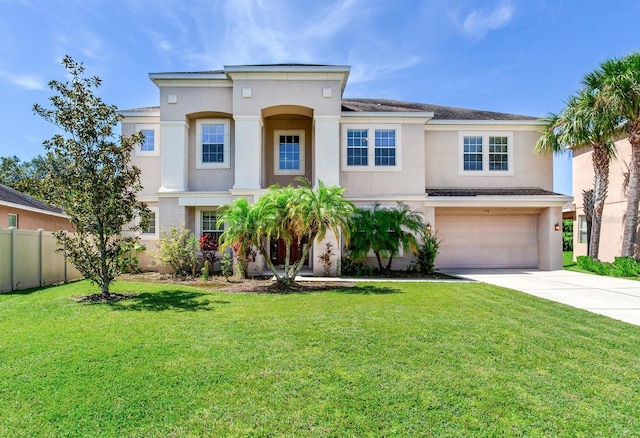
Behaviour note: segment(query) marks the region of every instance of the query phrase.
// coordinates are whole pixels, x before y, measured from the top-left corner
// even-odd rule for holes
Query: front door
[[[272,240],[270,246],[270,255],[272,263],[277,266],[284,265],[285,261],[286,253],[286,245],[284,239],[279,239],[277,240]],[[297,262],[301,259],[302,255],[302,246],[299,242],[297,238],[295,238],[291,244],[290,249],[290,263],[292,264]]]

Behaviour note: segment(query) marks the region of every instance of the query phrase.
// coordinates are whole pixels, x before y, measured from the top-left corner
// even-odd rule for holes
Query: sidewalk
[[[461,269],[459,270],[448,270],[444,273],[467,279],[509,288],[543,298],[572,306],[640,326],[640,281],[601,276],[562,270],[552,271],[497,269]]]

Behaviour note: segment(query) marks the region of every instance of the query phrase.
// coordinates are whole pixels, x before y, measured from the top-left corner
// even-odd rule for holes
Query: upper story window
[[[141,131],[143,138],[143,142],[140,147],[140,150],[146,152],[151,152],[155,150],[155,131],[152,129],[145,129]]]
[[[347,166],[368,166],[368,129],[347,129]]]
[[[200,169],[223,168],[230,168],[230,132],[230,124],[228,119],[198,119],[196,125],[196,151],[197,157],[196,164],[196,168]]]
[[[274,174],[289,175],[304,175],[305,171],[305,139],[303,130],[276,130],[274,134],[274,143],[275,147],[274,154]]]
[[[157,134],[157,126],[146,124],[135,124],[135,132],[140,132],[143,136],[143,140],[141,144],[136,145],[135,152],[135,157],[155,157],[159,156],[159,137]]]
[[[369,171],[373,170],[380,171],[400,171],[400,125],[393,125],[385,124],[369,126],[345,124],[343,128],[342,141],[342,171]]]
[[[463,157],[464,164],[464,170],[483,170],[482,165],[483,163],[482,136],[465,136],[464,139],[464,152],[463,150],[464,158]]]
[[[375,129],[375,166],[395,166],[396,162],[396,148],[395,129]]]
[[[459,174],[467,176],[474,175],[479,175],[483,176],[492,175],[513,175],[513,136],[511,132],[459,132]]]

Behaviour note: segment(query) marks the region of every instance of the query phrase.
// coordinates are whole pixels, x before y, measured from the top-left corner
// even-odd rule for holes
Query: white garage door
[[[437,236],[441,241],[437,264],[438,268],[536,268],[538,263],[537,251],[537,215],[518,215],[501,216],[481,215],[440,215],[436,214],[436,228]]]

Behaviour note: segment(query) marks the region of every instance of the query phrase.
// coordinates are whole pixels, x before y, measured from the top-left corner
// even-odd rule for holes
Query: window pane
[[[465,136],[463,142],[463,165],[464,170],[479,171],[483,170],[482,155],[482,136]]]
[[[207,163],[224,163],[224,124],[206,124],[202,126],[202,162]]]
[[[8,227],[11,227],[18,228],[18,215],[16,214],[8,214]]]
[[[154,140],[155,133],[154,135],[154,130],[141,130],[141,134],[142,133],[144,137],[143,142],[141,146],[141,151],[154,151],[155,139]]]
[[[489,170],[493,170],[508,171],[508,137],[497,137],[489,136]]]
[[[155,234],[156,230],[156,216],[155,212],[151,212],[149,219],[148,227],[142,229],[142,233],[145,234]]]
[[[300,170],[300,137],[297,135],[281,135],[279,138],[279,170]]]
[[[378,166],[396,166],[396,151],[395,130],[376,130],[375,133],[374,147],[375,165]]]
[[[587,241],[587,225],[586,216],[579,216],[579,243],[586,243]]]
[[[368,166],[368,129],[347,129],[347,166]]]
[[[218,214],[214,211],[201,211],[202,225],[202,235],[210,235],[215,237],[217,243],[220,236],[224,230],[224,226],[222,223],[220,227],[217,227],[216,223],[218,219]]]

